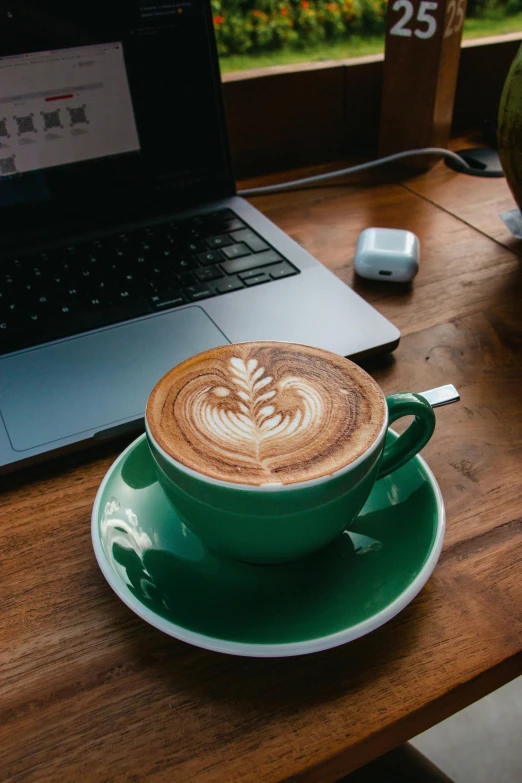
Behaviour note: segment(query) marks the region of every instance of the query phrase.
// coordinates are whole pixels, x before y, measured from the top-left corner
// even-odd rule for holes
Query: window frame
[[[223,74],[222,82],[235,178],[241,178],[344,159],[356,156],[377,154],[384,55],[379,54],[352,59],[267,68]],[[462,42],[452,128],[453,135],[488,129],[494,135],[501,91],[510,66],[522,41],[522,32]]]

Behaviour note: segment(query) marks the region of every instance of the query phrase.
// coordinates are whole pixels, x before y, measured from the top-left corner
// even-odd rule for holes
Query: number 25
[[[455,33],[460,31],[464,24],[465,16],[464,10],[465,4],[465,0],[450,0],[450,1],[447,7],[448,11],[448,23],[444,34],[444,38],[450,37]],[[457,18],[455,21],[455,15]]]
[[[429,39],[434,35],[437,29],[437,20],[430,12],[436,11],[438,7],[438,2],[432,2],[425,0],[421,1],[418,8],[416,18],[417,23],[426,25],[425,29],[417,26],[413,31],[406,26],[411,19],[414,13],[414,7],[411,0],[396,0],[392,7],[393,11],[404,11],[401,17],[390,30],[390,35],[394,35],[406,37],[411,37],[413,33],[417,37],[423,39]]]

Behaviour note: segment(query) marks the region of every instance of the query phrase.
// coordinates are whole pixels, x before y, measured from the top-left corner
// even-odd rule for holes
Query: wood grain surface
[[[463,397],[460,404],[437,410],[437,433],[423,452],[441,486],[447,509],[447,535],[441,559],[425,589],[397,618],[364,639],[323,653],[288,659],[243,659],[200,650],[166,636],[140,620],[113,594],[96,565],[90,542],[90,510],[103,475],[128,439],[2,479],[0,539],[2,607],[0,627],[0,780],[12,782],[93,781],[233,783],[330,783],[458,710],[522,672],[522,393],[522,272],[519,246],[496,223],[499,210],[515,206],[504,181],[468,179],[438,164],[431,172],[403,179],[390,170],[363,180],[256,198],[254,204],[397,324],[404,335],[395,355],[373,360],[367,367],[387,393],[454,383]],[[373,284],[354,279],[353,256],[358,232],[369,225],[408,228],[420,236],[421,270],[412,285]]]

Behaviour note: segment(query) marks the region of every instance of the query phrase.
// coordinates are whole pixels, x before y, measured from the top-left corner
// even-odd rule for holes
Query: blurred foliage
[[[336,0],[329,2],[322,0],[212,0],[213,20],[220,57],[249,54],[253,55],[280,50],[302,50],[348,39],[352,36],[376,36],[384,34],[386,23],[387,0]],[[470,18],[488,18],[495,19],[520,13],[522,9],[522,0],[468,0],[466,16]]]
[[[340,0],[336,2],[326,2],[322,0],[212,0],[213,17],[219,53],[221,57],[233,54],[257,53],[280,49],[284,47],[305,48],[324,42],[338,40],[352,34],[369,34],[384,33],[387,0]]]

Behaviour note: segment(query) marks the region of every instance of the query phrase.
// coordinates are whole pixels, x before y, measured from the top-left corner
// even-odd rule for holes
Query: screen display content
[[[64,217],[96,221],[107,208],[127,216],[165,213],[230,194],[233,190],[219,86],[219,78],[209,8],[206,0],[149,3],[142,0],[66,3],[59,0],[0,0],[0,218],[9,216],[15,229],[32,214],[34,221],[49,223]]]
[[[0,58],[0,84],[4,87],[0,99],[3,114],[0,118],[0,173],[4,176],[139,150],[139,143],[121,43],[97,46],[37,53]],[[7,86],[14,91],[7,95]]]

